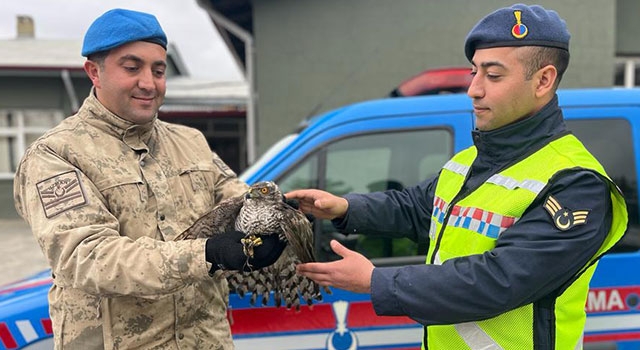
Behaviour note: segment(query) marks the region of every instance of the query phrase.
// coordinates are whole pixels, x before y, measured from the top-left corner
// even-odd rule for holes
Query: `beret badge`
[[[511,33],[515,38],[520,39],[526,37],[528,33],[528,29],[526,25],[522,23],[521,18],[521,12],[523,11],[517,10],[513,12],[513,13],[516,20],[516,24],[512,27],[511,32]]]

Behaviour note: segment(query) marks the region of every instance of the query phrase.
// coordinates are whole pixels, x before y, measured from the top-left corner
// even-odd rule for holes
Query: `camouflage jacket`
[[[205,261],[205,240],[171,241],[221,199],[241,194],[247,188],[209,147],[203,135],[194,129],[157,120],[143,125],[135,125],[112,114],[95,98],[92,91],[76,115],[69,117],[32,144],[21,161],[14,180],[15,205],[19,213],[29,224],[52,269],[53,285],[48,295],[56,349],[224,349],[233,347],[226,314],[228,291],[226,281],[218,274],[213,278],[208,275],[210,264]]]

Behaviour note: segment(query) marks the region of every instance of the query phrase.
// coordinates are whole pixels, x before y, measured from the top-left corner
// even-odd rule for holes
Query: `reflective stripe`
[[[520,182],[513,178],[498,174],[495,174],[487,180],[487,183],[490,183],[504,187],[510,190],[518,188],[526,189],[535,194],[537,194],[541,192],[545,185],[544,183],[539,181],[530,179],[526,179]]]
[[[487,180],[487,182],[504,187],[510,190],[520,188],[528,190],[536,194],[540,193],[546,184],[537,180],[527,179],[520,181],[516,180],[516,179],[499,174],[495,174]],[[444,166],[444,168],[465,177],[469,171],[470,167],[451,160],[449,160]]]
[[[436,196],[434,199],[434,203],[432,213],[432,218],[430,226],[429,235],[430,239],[435,239],[436,233],[437,228],[436,223],[442,223],[444,219],[446,213],[447,203],[440,198]]]
[[[488,237],[496,239],[503,232],[514,224],[518,219],[514,217],[501,215],[494,212],[487,211],[473,207],[462,207],[458,205],[454,205],[446,225],[450,227],[461,227]],[[434,206],[432,216],[435,220],[432,219],[429,236],[430,234],[431,239],[435,239],[436,230],[435,221],[442,224],[446,213],[447,203],[439,197],[434,197]]]
[[[468,322],[454,325],[455,329],[466,344],[472,350],[504,350],[501,346],[487,334],[474,322]]]
[[[579,339],[578,345],[577,343],[574,349],[577,350],[582,350],[583,348],[583,344],[584,332],[583,334]]]
[[[442,265],[442,262],[440,256],[440,251],[437,251],[435,255],[434,262],[433,264],[436,265]]]
[[[455,173],[459,174],[465,177],[471,167],[456,162],[454,161],[450,160],[442,167]]]
[[[436,239],[436,235],[437,225],[436,221],[432,219],[430,223],[429,236],[429,237],[431,240],[435,240]]]

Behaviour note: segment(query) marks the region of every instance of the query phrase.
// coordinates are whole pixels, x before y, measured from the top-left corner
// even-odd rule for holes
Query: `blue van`
[[[285,192],[299,188],[319,188],[338,195],[350,192],[370,192],[411,186],[436,173],[453,154],[470,146],[474,119],[470,100],[464,93],[432,96],[393,98],[368,101],[343,107],[313,118],[301,126],[299,130],[276,143],[240,177],[249,184],[266,179],[276,181]],[[588,314],[584,338],[584,349],[640,349],[640,275],[634,268],[640,265],[640,230],[638,200],[637,158],[640,153],[640,89],[577,89],[558,91],[559,99],[568,126],[601,162],[624,193],[629,211],[629,229],[622,241],[601,260],[593,278],[585,309]],[[277,308],[273,305],[254,307],[235,294],[231,294],[229,315],[236,349],[420,349],[422,326],[405,317],[377,317],[368,296],[334,289],[333,294],[325,296],[324,301],[297,311]],[[45,293],[51,282],[47,271],[32,278],[0,288],[0,349],[15,349],[44,344],[40,341],[52,337]],[[424,263],[426,246],[404,239],[371,238],[364,235],[343,235],[335,231],[329,221],[315,220],[314,225],[316,255],[321,262],[336,259],[328,244],[331,239],[337,239],[371,259],[376,266]]]

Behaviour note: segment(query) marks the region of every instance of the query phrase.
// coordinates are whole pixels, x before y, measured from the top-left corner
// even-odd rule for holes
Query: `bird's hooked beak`
[[[257,193],[256,195],[255,189],[250,189],[245,195],[245,199],[251,199],[257,197]]]

